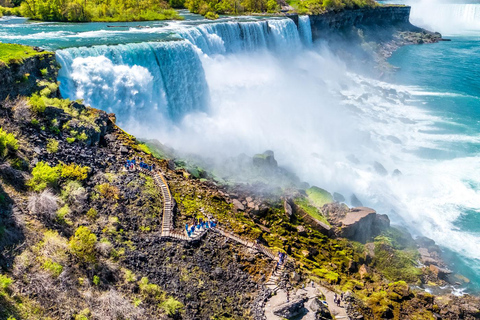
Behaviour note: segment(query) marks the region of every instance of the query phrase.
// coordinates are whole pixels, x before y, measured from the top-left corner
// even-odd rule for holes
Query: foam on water
[[[402,86],[374,80],[348,72],[342,61],[320,44],[312,44],[309,17],[299,17],[298,28],[291,19],[242,22],[229,21],[191,26],[174,23],[165,28],[186,40],[76,48],[59,51],[61,90],[64,96],[83,99],[94,106],[116,113],[121,125],[132,133],[142,137],[156,138],[181,151],[196,153],[221,160],[241,153],[254,154],[269,149],[275,150],[277,161],[293,170],[305,181],[345,195],[348,200],[353,192],[363,203],[429,237],[464,256],[470,267],[478,272],[480,236],[458,228],[455,223],[467,208],[480,209],[480,191],[474,186],[480,184],[480,160],[477,154],[458,153],[450,144],[479,143],[478,133],[441,134],[440,127],[447,125],[457,125],[456,120],[443,117],[419,106],[426,97],[468,98],[457,92],[439,93],[428,88]],[[372,166],[376,160],[390,173],[385,176],[376,172]],[[391,175],[396,168],[402,172],[401,176]]]

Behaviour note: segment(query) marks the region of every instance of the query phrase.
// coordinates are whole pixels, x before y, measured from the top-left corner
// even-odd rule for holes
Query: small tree
[[[96,261],[96,252],[95,248],[97,240],[96,234],[93,234],[89,228],[84,226],[80,226],[76,231],[74,236],[70,239],[69,246],[72,253],[76,255],[81,261],[92,263]]]

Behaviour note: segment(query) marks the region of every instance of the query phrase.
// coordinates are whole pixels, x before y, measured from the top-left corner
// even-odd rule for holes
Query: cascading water
[[[310,19],[308,15],[303,15],[305,16],[299,16],[298,25],[299,32],[302,42],[306,47],[310,47],[312,44],[312,31],[310,21]]]
[[[421,26],[431,30],[437,31],[446,34],[459,34],[466,31],[480,31],[480,3],[454,3],[442,2],[431,0],[424,0],[412,2],[406,1],[406,3],[412,6],[410,19],[413,24]]]
[[[353,192],[366,205],[385,213],[468,258],[473,266],[480,258],[477,248],[480,244],[480,235],[456,230],[453,222],[461,213],[457,209],[461,203],[476,212],[480,206],[476,191],[462,183],[468,178],[472,185],[480,185],[478,162],[475,156],[452,160],[423,158],[419,151],[442,149],[438,144],[477,138],[461,134],[455,135],[440,134],[437,125],[448,126],[442,118],[420,109],[422,89],[393,85],[350,74],[342,61],[320,44],[313,44],[309,17],[299,17],[298,28],[291,19],[276,19],[244,22],[228,21],[189,26],[174,24],[167,29],[185,40],[65,49],[56,52],[62,67],[60,74],[62,95],[75,99],[82,98],[93,106],[116,113],[121,127],[140,137],[157,138],[179,150],[216,158],[221,162],[240,153],[252,154],[273,148],[279,162],[291,167],[301,179],[349,197]],[[381,162],[389,173],[398,168],[404,175],[379,175],[372,166],[375,161]],[[449,212],[451,216],[444,215],[440,218],[437,212]]]
[[[205,81],[204,71],[198,56],[193,48],[189,43],[182,41],[171,41],[167,42],[129,44],[113,46],[101,46],[74,48],[57,51],[57,57],[62,67],[58,77],[61,83],[60,89],[63,96],[75,99],[84,99],[86,103],[118,114],[120,119],[129,119],[134,115],[141,117],[146,116],[158,120],[164,117],[173,120],[179,120],[187,113],[195,111],[206,111],[208,106],[208,87]]]
[[[178,123],[188,113],[208,110],[209,94],[202,63],[195,49],[209,55],[244,52],[253,52],[259,50],[272,50],[280,54],[298,51],[301,46],[299,32],[294,22],[290,19],[279,19],[275,20],[237,23],[232,22],[205,24],[175,31],[187,41],[174,41],[139,43],[121,45],[84,47],[66,49],[57,51],[58,60],[62,66],[59,76],[61,84],[60,89],[63,96],[75,99],[82,99],[93,106],[116,113],[121,124],[128,121],[133,125],[138,118],[148,118],[158,123],[168,119]],[[302,40],[308,45],[312,41],[310,36],[303,31]],[[308,21],[302,20],[304,30]]]

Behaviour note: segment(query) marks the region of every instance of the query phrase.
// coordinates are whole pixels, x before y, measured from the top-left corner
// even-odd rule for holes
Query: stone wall
[[[56,77],[58,72],[58,65],[55,59],[55,54],[51,53],[44,53],[16,62],[12,62],[7,65],[0,64],[0,102],[8,97],[14,98],[19,95],[23,95],[27,96],[38,90],[37,83],[38,81],[45,80],[56,81]]]

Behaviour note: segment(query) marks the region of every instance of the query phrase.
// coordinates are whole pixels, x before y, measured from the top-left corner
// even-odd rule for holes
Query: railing
[[[153,177],[155,184],[161,189],[164,200],[161,235],[163,237],[187,241],[191,241],[199,239],[209,230],[212,230],[247,247],[255,250],[276,261],[276,254],[275,252],[260,244],[246,240],[220,227],[208,228],[203,230],[202,232],[190,237],[183,232],[176,231],[173,227],[173,216],[172,212],[173,206],[172,196],[165,178],[162,174],[141,168],[137,167],[138,170],[143,173]]]

